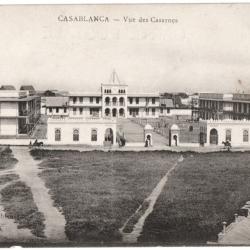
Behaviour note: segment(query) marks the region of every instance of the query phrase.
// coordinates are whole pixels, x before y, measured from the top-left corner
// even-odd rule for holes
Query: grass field
[[[1,206],[3,206],[5,212],[5,216],[11,219],[14,219],[17,224],[18,224],[18,228],[29,228],[33,234],[40,237],[44,237],[44,216],[39,212],[37,207],[34,202],[32,194],[30,188],[25,185],[25,183],[21,182],[18,175],[14,173],[0,175],[0,180]],[[13,155],[11,150],[7,147],[0,147],[0,171],[7,170],[13,168],[17,162]],[[6,185],[5,187],[1,185]]]
[[[74,242],[88,243],[93,242],[97,244],[106,243],[117,243],[122,240],[118,230],[150,193],[161,178],[179,157],[180,153],[160,152],[99,152],[53,151],[37,150],[32,153],[35,158],[43,160],[41,164],[43,171],[41,176],[45,181],[50,190],[56,206],[62,207],[66,220],[66,236]],[[204,244],[209,240],[217,240],[217,235],[221,230],[221,221],[232,221],[234,213],[250,198],[250,153],[230,153],[225,152],[204,154],[192,153],[183,153],[184,161],[178,165],[169,178],[168,182],[155,206],[153,213],[149,216],[145,223],[143,233],[139,239],[140,244],[167,245],[180,244],[184,245]]]
[[[14,166],[17,162],[18,161],[14,158],[10,149],[6,147],[0,147],[0,171],[3,170],[10,169],[14,167]]]
[[[222,221],[233,222],[234,213],[239,212],[240,207],[244,205],[246,201],[250,200],[250,153],[225,153],[187,154],[185,159],[175,170],[160,197],[153,212],[148,218],[145,224],[143,234],[138,240],[145,243],[160,242],[167,244],[174,245],[178,244],[185,245],[204,244],[208,241],[217,241],[217,235],[222,229]]]
[[[5,210],[6,217],[13,219],[18,223],[18,228],[29,228],[33,234],[39,237],[44,237],[44,216],[39,211],[33,200],[33,197],[30,188],[26,186],[24,182],[19,181],[12,183],[1,190],[1,195],[2,197],[1,202],[4,207],[4,212]]]
[[[71,151],[64,152],[60,151],[33,151],[33,155],[37,158],[43,158],[44,160],[41,165],[44,169],[41,175],[49,188],[57,206],[62,207],[66,220],[66,235],[71,240],[79,242],[95,242],[99,244],[102,242],[120,242],[120,237],[118,230],[151,192],[160,179],[167,171],[177,159],[178,155],[174,153],[149,152],[145,153],[127,152],[118,152],[114,153],[110,152],[84,152],[82,153]]]

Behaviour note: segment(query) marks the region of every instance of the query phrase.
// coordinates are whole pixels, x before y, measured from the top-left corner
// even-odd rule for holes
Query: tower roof
[[[111,75],[109,83],[111,84],[115,84],[120,85],[121,83],[117,74],[115,70],[114,69]]]

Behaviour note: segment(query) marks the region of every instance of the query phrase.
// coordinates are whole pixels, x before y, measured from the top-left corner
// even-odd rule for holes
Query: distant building
[[[68,112],[68,117],[96,118],[156,118],[161,115],[160,110],[160,97],[159,93],[128,93],[128,85],[121,83],[116,73],[114,71],[112,74],[110,83],[105,84],[101,84],[101,92],[70,92],[68,95],[68,103],[66,107],[65,104],[62,108]],[[52,105],[48,106],[46,102],[47,115],[51,115],[51,111]]]
[[[33,89],[29,88],[25,90],[16,91],[14,87],[3,85],[0,89],[0,136],[11,136],[26,135],[30,133],[33,127],[34,127],[40,116],[40,97],[33,95]]]
[[[69,103],[69,97],[65,97],[59,96],[54,97],[50,96],[51,97],[44,97],[46,107],[46,111],[45,114],[49,116],[68,116],[69,114],[69,107],[68,109]]]
[[[227,119],[240,120],[245,119],[250,120],[250,94],[231,94],[209,93],[199,93],[199,107],[193,109],[193,112],[197,118],[208,120],[213,119],[215,120],[220,119],[220,120]]]
[[[2,85],[0,88],[0,90],[15,90],[15,87],[12,85]]]

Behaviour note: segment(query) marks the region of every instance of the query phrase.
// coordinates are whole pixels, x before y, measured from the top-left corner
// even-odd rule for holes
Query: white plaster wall
[[[13,119],[3,118],[1,119],[0,120],[0,135],[16,135],[17,133],[17,119]]]
[[[236,123],[232,123],[224,124],[226,123],[219,124],[221,123],[216,123],[208,124],[207,127],[207,143],[205,144],[206,146],[210,145],[210,132],[214,127],[218,132],[218,145],[223,146],[222,141],[225,141],[226,139],[226,130],[229,129],[231,130],[231,145],[234,146],[250,146],[250,123],[240,122]],[[249,138],[248,142],[243,142],[243,130],[245,130],[245,129],[249,131]]]
[[[191,116],[192,114],[192,110],[190,109],[170,109],[170,114],[166,114],[169,115],[178,115]]]
[[[63,122],[52,122],[48,121],[48,144],[77,144],[98,145],[103,145],[105,134],[106,129],[108,128],[112,128],[113,132],[114,144],[116,143],[116,124],[108,124],[110,123],[105,124],[96,122],[96,123],[75,122],[73,123],[65,121]],[[61,129],[61,141],[55,141],[55,129]],[[73,129],[79,129],[79,141],[73,141]],[[91,130],[93,129],[97,129],[97,141],[91,141]]]
[[[10,116],[14,117],[18,115],[18,103],[16,102],[1,102],[0,105],[0,116]]]

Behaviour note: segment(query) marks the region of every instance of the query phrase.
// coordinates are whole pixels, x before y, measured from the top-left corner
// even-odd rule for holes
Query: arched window
[[[110,116],[110,110],[111,109],[107,108],[105,110],[105,116]]]
[[[91,132],[91,141],[97,141],[97,129],[92,129]]]
[[[243,142],[248,142],[249,140],[249,134],[248,130],[243,130]]]
[[[113,105],[116,105],[117,103],[117,98],[115,97],[112,98]]]
[[[228,129],[226,131],[226,136],[225,140],[227,141],[231,141],[231,131],[232,130]]]
[[[119,99],[119,105],[122,106],[124,105],[124,99],[125,98],[121,97]]]
[[[79,141],[79,129],[73,129],[73,141]]]
[[[105,99],[105,105],[109,105],[110,101],[110,99],[111,98],[107,97]]]
[[[61,130],[59,129],[55,129],[55,141],[61,141]]]

